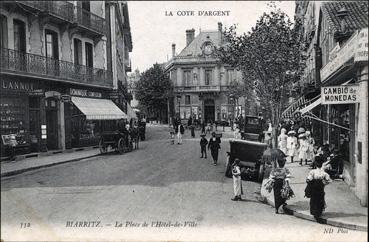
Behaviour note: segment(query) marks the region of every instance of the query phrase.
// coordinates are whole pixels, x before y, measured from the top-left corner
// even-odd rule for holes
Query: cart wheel
[[[262,163],[259,168],[258,177],[257,176],[257,181],[262,182],[264,177],[264,166]]]
[[[120,153],[118,154],[123,154],[125,151],[125,143],[123,138],[120,138],[118,141],[117,146],[117,151]]]
[[[106,144],[104,144],[103,139],[100,139],[99,144],[99,149],[101,154],[103,154],[107,153],[107,148],[108,148]]]

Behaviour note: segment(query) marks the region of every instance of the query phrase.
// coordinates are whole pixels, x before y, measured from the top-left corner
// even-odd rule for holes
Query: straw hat
[[[288,133],[288,135],[295,135],[297,133],[293,130],[290,130]]]
[[[305,133],[305,129],[302,127],[301,126],[298,130],[299,135],[301,133]]]
[[[306,134],[305,133],[301,133],[301,135],[300,133],[298,137],[301,138],[305,138],[306,136]]]

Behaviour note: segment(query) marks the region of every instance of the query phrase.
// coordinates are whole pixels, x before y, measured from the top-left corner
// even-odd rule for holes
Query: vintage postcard
[[[0,95],[1,175],[1,241],[282,241],[367,241],[368,193],[368,1],[2,1],[0,5],[1,27]]]

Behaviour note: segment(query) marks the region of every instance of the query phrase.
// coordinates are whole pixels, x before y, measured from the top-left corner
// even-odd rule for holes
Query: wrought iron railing
[[[7,49],[1,49],[1,62],[0,67],[2,71],[5,70],[15,72],[31,74],[37,76],[49,77],[61,80],[65,80],[81,84],[90,84],[107,87],[112,87],[112,73],[106,70],[79,65],[70,62],[58,60],[38,55]]]
[[[74,21],[74,4],[67,1],[21,1],[19,2],[23,4],[37,9],[43,11],[48,12],[54,15],[67,21],[72,22]]]
[[[84,27],[99,33],[105,34],[106,30],[106,23],[105,19],[84,9],[79,6],[74,6],[74,4],[67,1],[19,1],[19,3],[23,4],[41,11],[48,12],[51,14],[66,20],[70,22],[76,23]]]
[[[100,33],[105,34],[106,23],[105,19],[82,8],[78,6],[76,6],[76,19],[75,21],[79,24],[89,29],[91,29],[95,31]]]

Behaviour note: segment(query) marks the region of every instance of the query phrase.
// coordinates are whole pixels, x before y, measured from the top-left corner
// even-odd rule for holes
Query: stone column
[[[355,104],[355,109],[357,125],[354,126],[356,127],[355,134],[356,139],[355,146],[355,155],[356,177],[355,192],[357,196],[360,200],[361,206],[367,206],[368,192],[368,125],[367,127],[368,119],[368,66],[367,64],[358,70],[358,79],[361,93],[360,94],[360,104]]]
[[[58,122],[58,149],[65,150],[65,125],[64,106],[64,101],[63,103],[60,99],[58,102],[58,116],[57,114]]]

